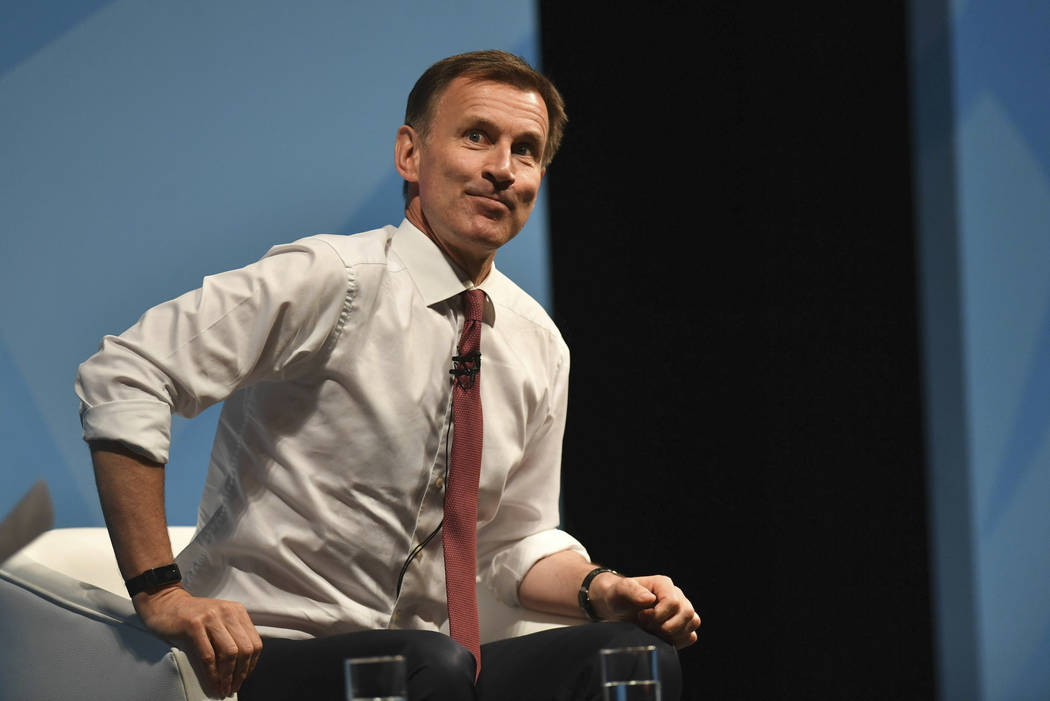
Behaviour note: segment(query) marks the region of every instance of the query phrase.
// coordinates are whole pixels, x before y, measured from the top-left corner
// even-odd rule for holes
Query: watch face
[[[161,587],[181,581],[181,573],[177,565],[174,563],[154,569],[144,573],[145,580],[142,588],[151,592]]]
[[[168,584],[181,581],[181,574],[177,565],[175,564],[164,566],[153,570],[157,577],[156,581],[158,585]]]
[[[137,576],[127,580],[125,584],[131,597],[142,591],[152,592],[161,587],[181,581],[181,573],[176,563],[148,570]]]

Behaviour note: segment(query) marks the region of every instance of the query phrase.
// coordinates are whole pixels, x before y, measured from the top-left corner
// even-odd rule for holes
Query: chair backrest
[[[104,527],[53,529],[42,534],[19,552],[19,556],[31,559],[44,566],[74,579],[88,583],[127,599],[127,595],[107,531]],[[168,527],[173,552],[178,553],[188,544],[194,533],[194,527]]]
[[[39,479],[20,500],[12,510],[0,522],[0,566],[10,556],[22,548],[38,536],[52,527],[54,518],[53,504],[45,481]]]

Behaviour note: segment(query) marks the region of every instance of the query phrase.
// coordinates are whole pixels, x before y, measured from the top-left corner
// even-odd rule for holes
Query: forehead
[[[453,80],[442,93],[436,107],[434,118],[435,123],[443,123],[449,126],[458,126],[462,122],[483,120],[513,131],[533,132],[545,140],[549,126],[546,106],[539,92],[496,81],[460,76]]]

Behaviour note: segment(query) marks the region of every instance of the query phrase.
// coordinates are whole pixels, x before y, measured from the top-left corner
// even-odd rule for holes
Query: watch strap
[[[181,572],[175,562],[161,567],[151,569],[124,581],[130,597],[134,596],[144,591],[151,593],[165,586],[177,583],[182,580]]]
[[[602,567],[598,567],[588,573],[584,578],[580,586],[578,594],[578,602],[580,607],[587,616],[590,621],[597,622],[602,619],[597,615],[589,596],[589,587],[595,577],[603,573],[610,573],[619,576],[623,576],[622,574],[610,568]]]

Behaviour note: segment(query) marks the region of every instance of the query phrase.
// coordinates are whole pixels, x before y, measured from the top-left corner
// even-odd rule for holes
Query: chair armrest
[[[4,563],[0,571],[0,620],[6,620],[0,635],[0,678],[7,679],[20,679],[26,692],[18,698],[83,697],[83,692],[68,692],[72,689],[95,689],[94,682],[86,682],[105,669],[98,682],[145,678],[132,684],[135,694],[121,695],[129,690],[106,686],[103,693],[87,695],[110,699],[135,698],[195,700],[206,698],[184,653],[152,635],[139,619],[126,592],[105,528],[70,528],[47,531]],[[484,585],[477,587],[482,642],[489,642],[557,627],[582,623],[583,619],[546,614],[503,604]],[[170,527],[173,552],[179,552],[192,539],[193,527]],[[57,654],[61,661],[61,673],[56,675],[41,667]],[[149,683],[162,686],[149,693],[140,692]],[[184,688],[173,696],[166,695],[175,687]]]
[[[126,592],[105,528],[78,528],[47,531],[0,566],[0,660],[3,698],[88,698],[202,701],[207,698],[184,652],[153,635],[139,619]],[[192,535],[193,528],[172,528],[173,549],[181,549]]]
[[[19,552],[0,567],[0,644],[0,668],[4,697],[17,698],[105,698],[110,700],[203,701],[206,697],[184,653],[149,632],[135,613],[129,599],[47,567]]]

